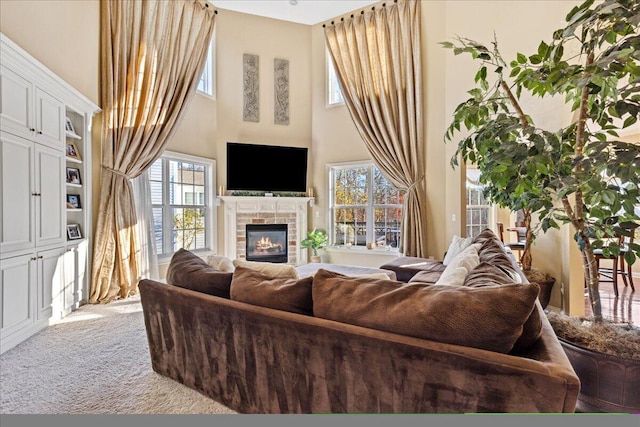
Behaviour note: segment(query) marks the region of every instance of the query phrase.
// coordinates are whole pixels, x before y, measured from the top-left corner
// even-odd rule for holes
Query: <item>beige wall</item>
[[[0,30],[22,48],[32,55],[52,71],[98,105],[99,95],[98,77],[99,41],[99,0],[76,0],[52,1],[32,0],[10,1],[1,0],[0,5]]]
[[[317,198],[310,220],[310,225],[326,229],[327,189],[327,163],[369,159],[368,154],[344,106],[327,107],[325,95],[326,58],[322,25],[311,27],[219,9],[216,26],[216,100],[197,94],[168,147],[173,151],[217,159],[217,185],[225,185],[226,141],[233,141],[310,147],[309,186],[315,187]],[[471,61],[442,48],[438,43],[459,35],[489,42],[495,30],[505,58],[512,58],[517,50],[527,52],[535,50],[537,43],[561,25],[571,2],[545,2],[542,8],[539,1],[434,1],[422,2],[423,76],[425,83],[425,134],[428,204],[427,247],[429,255],[441,258],[453,235],[464,233],[463,172],[449,167],[449,161],[456,144],[443,142],[443,135],[455,106],[464,99],[473,82],[474,67]],[[99,0],[4,1],[0,2],[0,30],[94,102],[99,102]],[[566,266],[570,261],[570,246],[565,240],[569,233],[552,233],[540,236],[534,249],[534,265],[548,270],[565,282],[571,281]],[[260,123],[242,122],[242,53],[260,55]],[[284,58],[290,60],[290,107],[291,125],[273,125],[273,58]],[[532,113],[539,124],[557,125],[567,114],[549,99]],[[94,155],[99,165],[99,116],[94,125]],[[94,201],[98,198],[99,173],[94,174]],[[559,298],[560,286],[555,286],[552,304]],[[353,261],[365,264],[374,261],[359,259]],[[222,235],[220,227],[218,241],[221,250]],[[640,262],[633,268],[640,272]],[[525,101],[525,108],[533,106]]]

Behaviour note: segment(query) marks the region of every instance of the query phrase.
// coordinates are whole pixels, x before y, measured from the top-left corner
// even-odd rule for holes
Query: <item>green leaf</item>
[[[518,53],[517,56],[517,62],[520,64],[525,64],[527,62],[527,58],[524,54],[520,53]]]
[[[529,62],[530,60],[531,64],[539,64],[542,62],[542,58],[540,55],[536,54],[529,56]]]

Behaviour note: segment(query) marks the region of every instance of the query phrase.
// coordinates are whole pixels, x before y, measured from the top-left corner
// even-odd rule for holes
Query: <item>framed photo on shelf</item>
[[[67,208],[73,209],[77,209],[81,208],[80,197],[80,195],[72,194],[67,194]]]
[[[82,239],[82,235],[79,224],[68,224],[67,227],[67,232],[68,238],[69,240]]]
[[[81,160],[78,149],[75,143],[70,141],[66,143],[66,155],[68,158],[72,158],[77,160]]]
[[[65,130],[74,134],[76,133],[72,123],[69,117],[65,117]]]
[[[80,171],[78,168],[71,168],[67,167],[66,174],[66,181],[67,183],[76,184],[81,184]]]

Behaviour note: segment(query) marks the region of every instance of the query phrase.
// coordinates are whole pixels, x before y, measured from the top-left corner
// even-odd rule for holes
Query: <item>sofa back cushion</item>
[[[206,262],[196,255],[189,251],[184,249],[179,249],[172,257],[166,275],[166,280],[168,284],[228,299],[230,296],[230,289],[233,273],[219,271],[210,266]]]
[[[286,264],[250,261],[236,259],[232,261],[235,268],[242,267],[258,271],[269,278],[280,278],[299,279],[298,272],[297,272],[294,266]]]
[[[473,287],[497,286],[509,284],[517,284],[522,282],[514,283],[513,278],[502,269],[486,262],[482,262],[474,269],[468,273],[464,281],[464,286]],[[538,340],[542,333],[542,321],[540,311],[536,308],[532,312],[524,324],[522,333],[514,345],[512,353],[521,353],[527,350]]]
[[[295,313],[313,315],[312,292],[312,276],[300,279],[282,278],[272,278],[260,271],[240,266],[236,266],[231,284],[230,299],[256,305]]]
[[[313,279],[312,290],[314,316],[341,322],[435,341],[472,347],[504,353],[510,352],[523,330],[523,326],[534,308],[539,289],[538,285],[530,284],[506,285],[480,288],[431,285],[416,283],[406,284],[389,280],[375,280],[348,278],[326,270],[320,270]]]

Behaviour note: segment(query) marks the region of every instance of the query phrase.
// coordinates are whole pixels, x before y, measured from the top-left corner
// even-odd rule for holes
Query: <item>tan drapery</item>
[[[131,180],[140,175],[159,157],[184,114],[194,94],[205,63],[215,21],[215,11],[204,2],[193,0],[148,1],[144,0],[101,0],[101,98],[104,115],[102,133],[102,179],[98,221],[95,237],[92,280],[89,299],[89,303],[104,303],[136,294],[140,273],[140,248],[135,227],[137,223]]]
[[[326,40],[348,110],[376,165],[390,182],[400,190],[406,192],[404,201],[401,251],[408,256],[426,256],[425,218],[426,204],[422,112],[420,21],[420,1],[408,0],[380,7],[376,7],[374,11],[353,16],[325,27]]]

